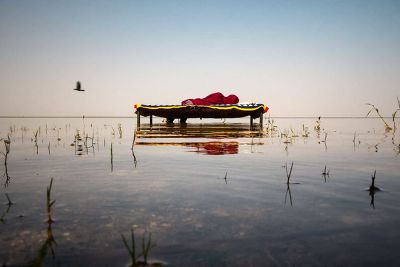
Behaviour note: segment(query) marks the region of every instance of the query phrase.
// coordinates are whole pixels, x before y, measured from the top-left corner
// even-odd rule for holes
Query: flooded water
[[[0,151],[4,153],[0,157],[1,192],[0,199],[0,264],[7,266],[131,266],[132,258],[121,236],[125,237],[127,245],[131,246],[131,229],[134,229],[137,263],[144,266],[142,239],[147,243],[151,233],[147,262],[156,266],[400,266],[397,252],[400,248],[400,138],[398,132],[385,132],[383,123],[377,119],[322,119],[318,130],[316,119],[275,119],[272,126],[265,118],[263,130],[249,128],[249,120],[192,120],[186,125],[167,125],[156,119],[152,128],[145,124],[137,131],[135,118],[59,119],[38,118],[34,119],[2,118],[0,122]],[[7,134],[10,138],[9,154],[6,149]],[[46,191],[53,179],[48,200]],[[375,187],[370,188],[375,170]],[[54,200],[54,204],[47,211],[47,205]],[[7,153],[7,164],[2,163]],[[48,222],[49,215],[54,222]]]

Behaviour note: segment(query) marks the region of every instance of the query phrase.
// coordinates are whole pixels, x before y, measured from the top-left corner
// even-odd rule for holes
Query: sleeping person
[[[209,105],[230,104],[236,104],[239,102],[239,98],[235,95],[231,94],[231,95],[225,97],[222,93],[218,92],[209,95],[204,98],[201,98],[187,99],[181,102],[182,105]]]

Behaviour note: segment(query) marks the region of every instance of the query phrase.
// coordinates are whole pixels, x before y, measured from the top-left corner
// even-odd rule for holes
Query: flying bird
[[[86,91],[82,89],[81,90],[81,85],[80,81],[77,81],[76,88],[72,90],[81,91]]]

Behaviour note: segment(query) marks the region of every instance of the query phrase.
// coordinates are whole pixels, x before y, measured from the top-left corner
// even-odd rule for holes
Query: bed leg
[[[135,128],[140,129],[140,111],[137,111],[137,127]]]

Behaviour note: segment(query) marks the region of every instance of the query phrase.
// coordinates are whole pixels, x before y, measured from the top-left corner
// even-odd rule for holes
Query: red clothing
[[[181,105],[208,105],[227,104],[236,104],[239,102],[239,98],[235,95],[230,95],[226,97],[222,94],[222,93],[219,92],[211,94],[204,98],[201,98],[189,99],[182,101]]]

